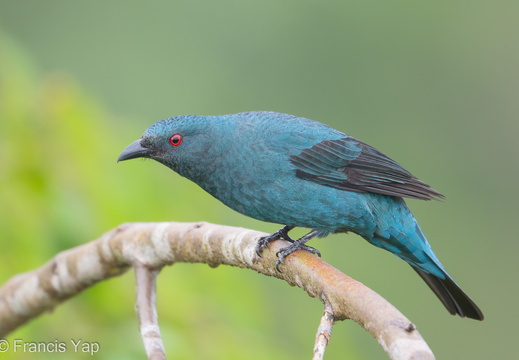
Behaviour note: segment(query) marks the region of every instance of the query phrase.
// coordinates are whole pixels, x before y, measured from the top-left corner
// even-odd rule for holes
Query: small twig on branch
[[[314,348],[314,353],[313,360],[323,360],[325,351],[329,343],[331,336],[333,327],[335,320],[332,307],[328,300],[323,296],[324,310],[323,316],[321,318],[320,324],[317,331],[315,343]]]
[[[276,252],[290,243],[281,240],[273,242],[260,259],[255,253],[255,246],[259,237],[266,234],[251,230],[204,223],[133,223],[123,225],[105,234],[101,238],[81,246],[59,253],[55,258],[36,270],[15,276],[0,288],[0,338],[27,321],[46,311],[53,309],[56,305],[98,282],[121,274],[133,266],[139,265],[154,269],[177,262],[204,263],[214,266],[222,264],[252,269],[265,275],[277,277],[306,291],[310,296],[328,300],[336,320],[352,319],[375,337],[391,359],[435,359],[433,354],[413,324],[395,308],[379,295],[362,284],[345,275],[314,255],[304,251],[297,251],[286,259],[282,274],[275,271]]]
[[[139,320],[140,333],[143,341],[148,359],[153,360],[166,360],[164,347],[160,332],[156,307],[156,278],[161,269],[151,269],[141,265],[136,265],[135,269],[137,293],[136,310]]]

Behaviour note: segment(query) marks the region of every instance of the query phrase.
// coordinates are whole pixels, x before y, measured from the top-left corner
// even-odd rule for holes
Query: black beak
[[[121,153],[117,161],[119,162],[121,161],[142,157],[149,157],[150,154],[153,153],[153,150],[146,148],[141,145],[141,141],[140,139],[127,146]]]

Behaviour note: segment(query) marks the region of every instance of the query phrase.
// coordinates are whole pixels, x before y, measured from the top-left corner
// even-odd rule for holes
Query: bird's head
[[[216,126],[210,117],[194,116],[187,115],[169,118],[155,123],[146,130],[139,140],[132,143],[123,150],[119,156],[117,162],[137,158],[149,158],[157,161],[167,166],[183,176],[190,178],[197,177],[197,169],[210,167],[209,157],[213,158],[224,149],[218,141],[218,137],[222,135],[222,126]]]

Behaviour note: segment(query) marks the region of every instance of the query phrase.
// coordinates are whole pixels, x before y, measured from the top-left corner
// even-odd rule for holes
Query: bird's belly
[[[326,230],[327,232],[352,231],[362,236],[368,236],[373,233],[376,226],[376,222],[367,203],[365,194],[343,191],[295,178],[290,181],[265,183],[261,185],[255,184],[235,184],[230,191],[225,191],[223,196],[216,196],[226,205],[243,214],[259,220],[293,226]]]

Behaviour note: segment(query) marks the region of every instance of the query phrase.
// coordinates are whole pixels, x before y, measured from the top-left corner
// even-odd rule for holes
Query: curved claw
[[[270,242],[277,239],[270,239],[271,234],[270,236],[261,237],[258,241],[255,248],[255,251],[258,257],[261,257],[261,252],[268,247],[269,242]]]
[[[318,257],[322,257],[320,251],[316,249],[305,245],[303,249],[308,251],[318,256]]]
[[[319,250],[295,241],[295,242],[288,247],[287,248],[283,248],[276,252],[276,257],[277,255],[278,259],[276,263],[276,269],[278,272],[282,272],[279,267],[280,263],[284,265],[284,259],[289,255],[298,250],[305,250],[320,257],[321,257],[321,254]]]
[[[277,272],[282,273],[281,269],[279,267],[282,263],[284,266],[284,261],[282,259],[278,259],[276,262],[276,263],[275,267]]]
[[[257,243],[255,249],[255,251],[258,257],[261,257],[261,254],[262,250],[268,248],[268,244],[273,241],[277,240],[282,239],[286,240],[290,242],[294,242],[294,240],[289,237],[288,232],[294,228],[290,226],[286,226],[272,234],[265,236],[260,238]]]

